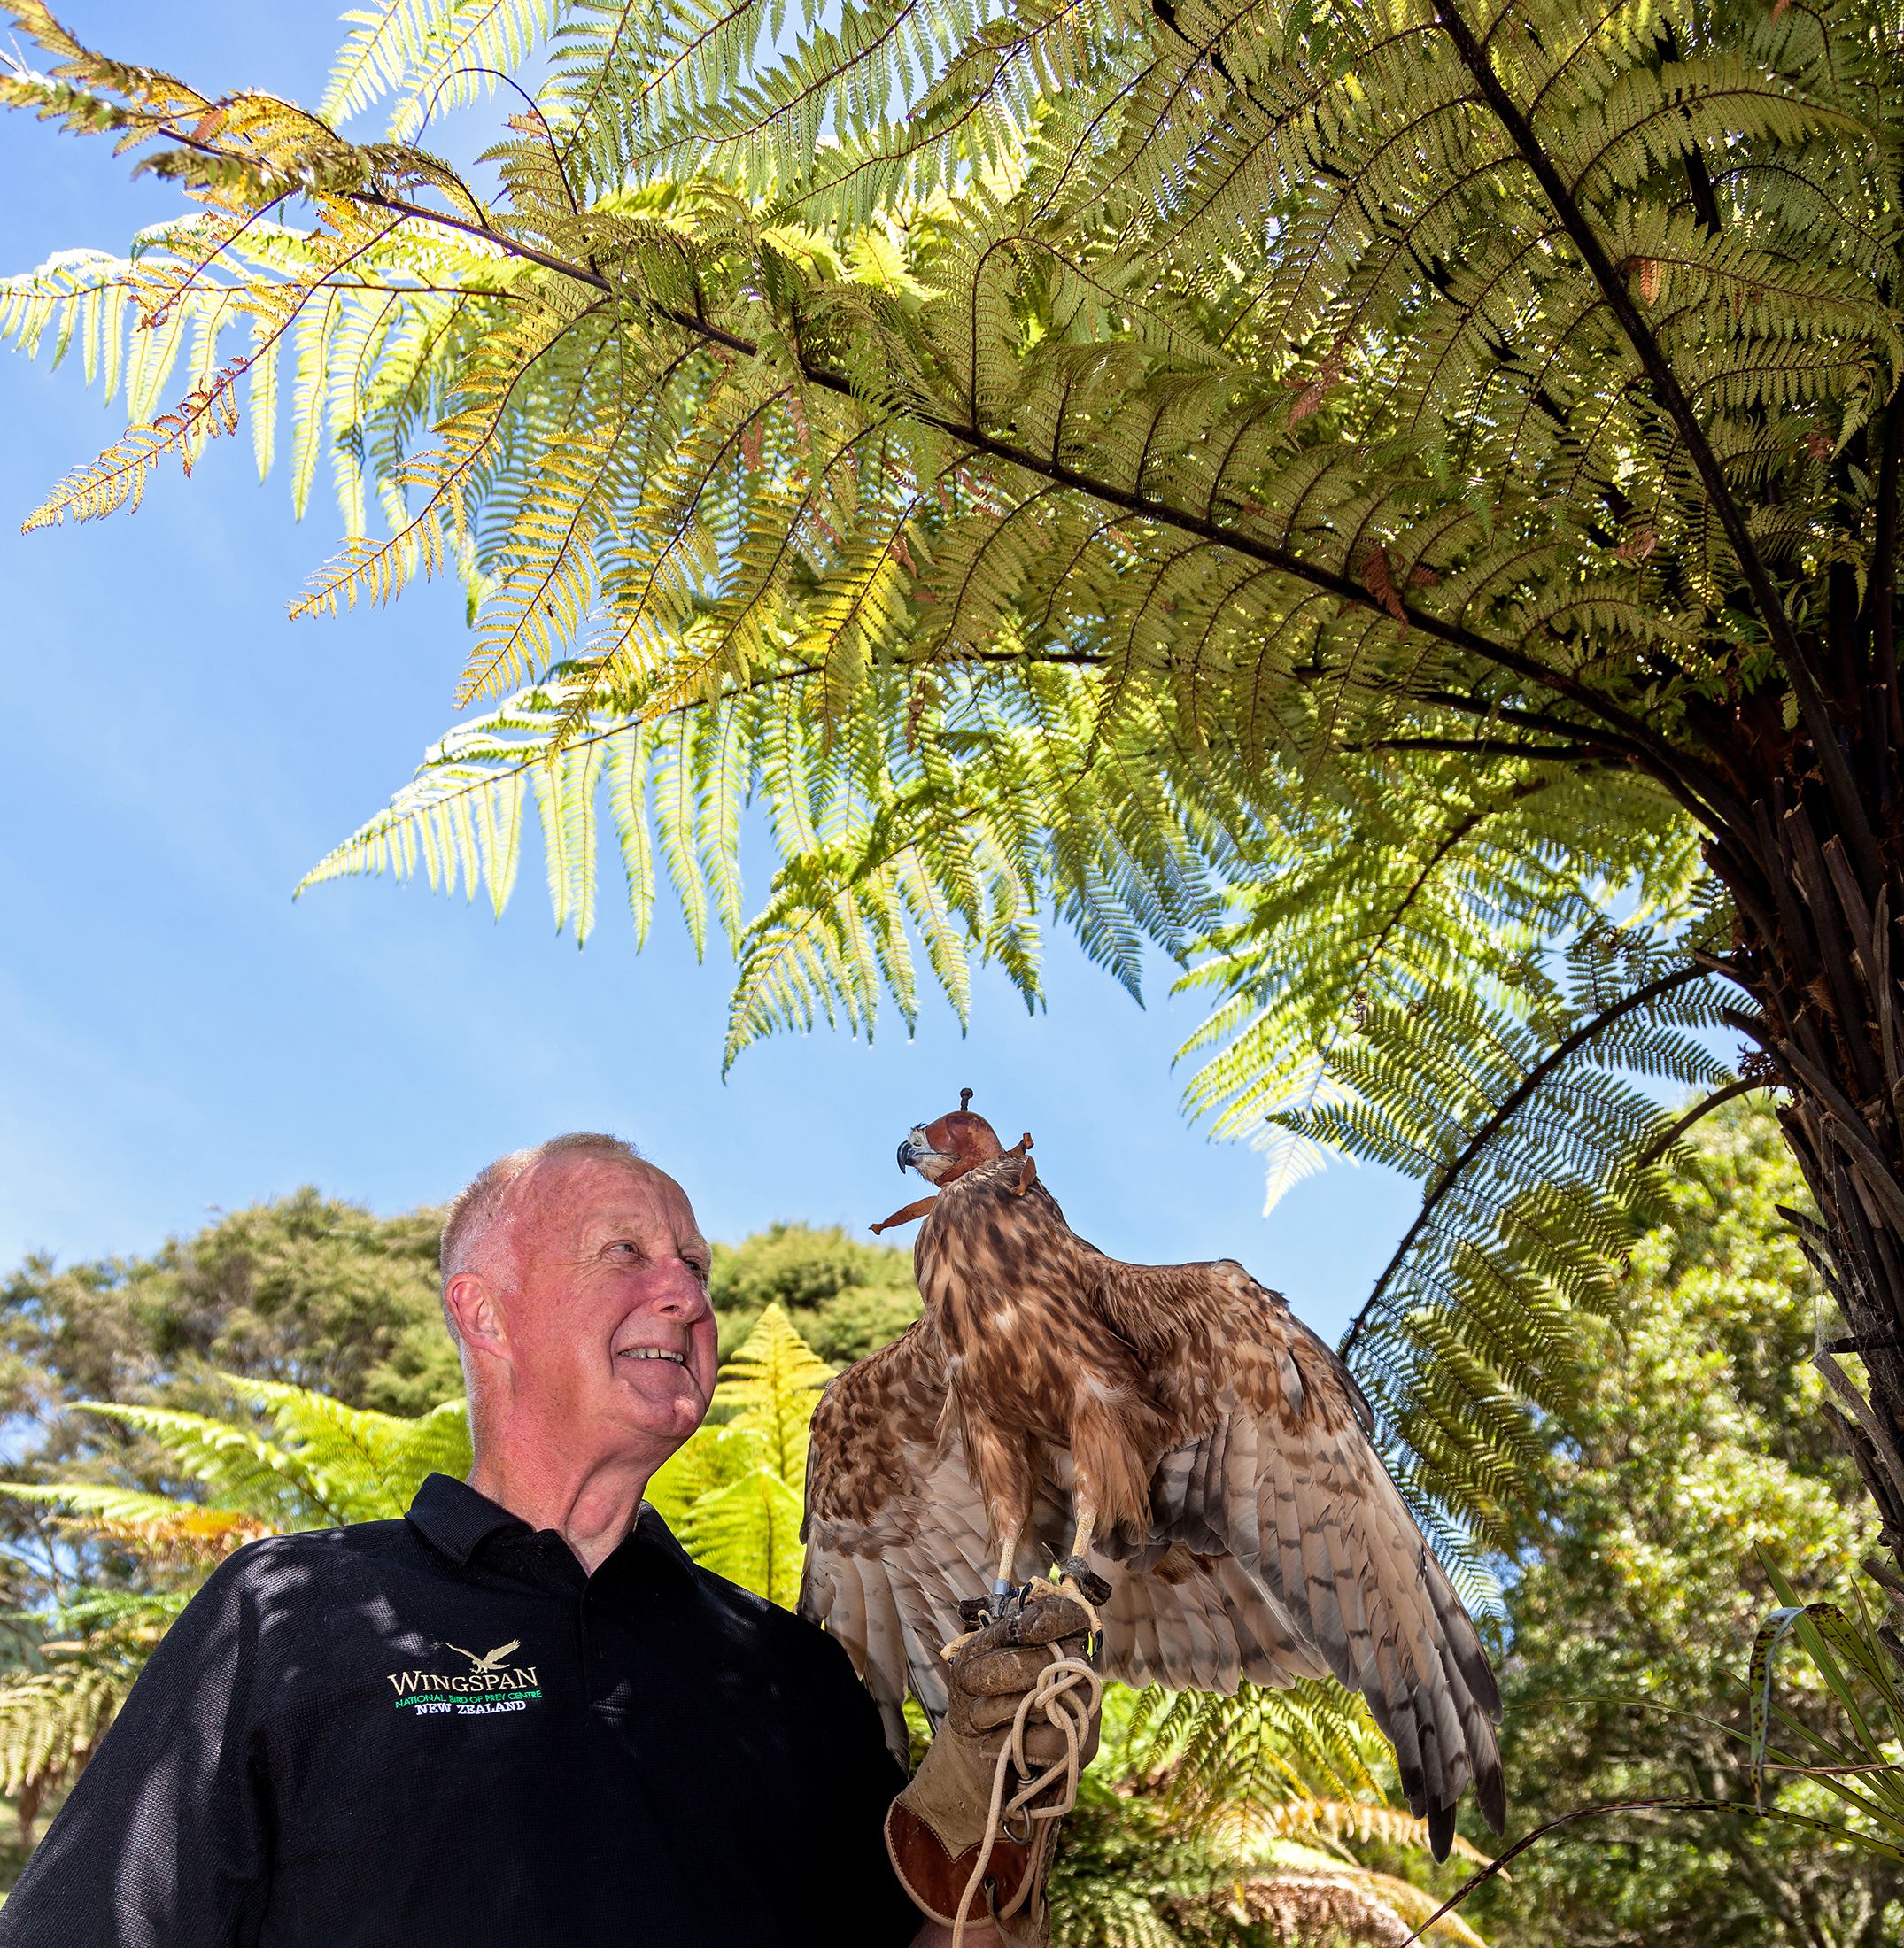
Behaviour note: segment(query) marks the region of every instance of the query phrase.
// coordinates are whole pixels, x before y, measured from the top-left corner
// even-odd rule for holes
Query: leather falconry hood
[[[1036,1180],[1036,1165],[1029,1155],[1033,1140],[1028,1131],[1008,1151],[987,1119],[968,1108],[974,1092],[970,1087],[960,1089],[960,1107],[917,1127],[900,1146],[897,1162],[902,1171],[915,1166],[919,1149],[914,1139],[923,1137],[925,1149],[937,1159],[951,1159],[951,1166],[940,1171],[934,1181],[940,1189],[983,1163],[1009,1154],[1025,1159],[1017,1190],[1021,1196]],[[875,1234],[924,1216],[932,1207],[935,1197],[928,1194],[871,1226]]]

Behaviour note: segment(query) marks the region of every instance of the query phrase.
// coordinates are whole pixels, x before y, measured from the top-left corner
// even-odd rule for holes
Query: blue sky
[[[731,1239],[778,1217],[866,1225],[912,1194],[894,1170],[894,1147],[913,1119],[949,1108],[966,1084],[1008,1140],[1032,1129],[1042,1172],[1080,1231],[1133,1259],[1237,1256],[1332,1336],[1385,1258],[1413,1207],[1407,1187],[1377,1171],[1343,1168],[1299,1187],[1265,1220],[1258,1158],[1185,1125],[1171,1057],[1197,1019],[1157,981],[1145,1012],[1060,937],[1051,940],[1049,1010],[1032,1018],[1001,979],[981,981],[968,1037],[943,1006],[929,1009],[914,1040],[890,1017],[871,1048],[826,1032],[756,1047],[723,1085],[718,1060],[730,969],[718,952],[699,967],[679,923],[665,919],[641,955],[611,909],[585,951],[555,934],[530,867],[504,919],[415,887],[350,881],[290,901],[302,871],[384,800],[451,720],[450,691],[464,650],[461,591],[422,587],[389,610],[291,625],[284,602],[337,541],[336,511],[320,494],[298,527],[282,476],[259,485],[245,438],[214,445],[190,482],[163,473],[136,514],[22,538],[17,524],[58,476],[110,441],[122,423],[78,374],[0,358],[0,565],[8,617],[1,639],[15,728],[0,787],[0,1266],[35,1248],[71,1257],[143,1250],[226,1210],[310,1182],[388,1211],[447,1196],[491,1155],[565,1127],[608,1127],[632,1136],[685,1183],[710,1233]],[[206,89],[252,85],[312,101],[341,31],[324,5],[66,0],[66,24],[96,46],[189,74]],[[130,182],[108,150],[12,117],[0,121],[0,270],[22,269],[77,244],[113,248],[174,205],[161,186]]]

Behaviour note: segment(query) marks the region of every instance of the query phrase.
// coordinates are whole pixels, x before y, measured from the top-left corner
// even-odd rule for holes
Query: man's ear
[[[507,1338],[496,1295],[480,1274],[467,1271],[454,1273],[445,1286],[443,1302],[454,1322],[461,1342],[474,1351],[499,1356],[507,1350]]]

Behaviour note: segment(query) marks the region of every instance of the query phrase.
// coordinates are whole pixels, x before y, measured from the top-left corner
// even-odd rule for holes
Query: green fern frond
[[[522,66],[552,32],[557,9],[551,0],[385,0],[381,6],[347,11],[340,18],[352,27],[337,57],[318,112],[336,121],[363,112],[381,97],[397,96],[389,127],[392,141],[413,141],[430,115],[475,101],[494,89],[496,75]]]
[[[833,1371],[809,1348],[778,1303],[767,1306],[722,1372],[709,1410],[709,1420],[651,1478],[646,1496],[700,1565],[791,1610],[797,1599],[804,1552],[801,1543],[809,1427],[820,1390]]]
[[[1358,1699],[1332,1685],[1309,1684],[1292,1696],[1243,1688],[1235,1699],[1107,1690],[1101,1750],[1067,1824],[1050,1887],[1055,1943],[1227,1941],[1243,1930],[1270,1929],[1276,1938],[1398,1938],[1410,1924],[1424,1923],[1438,1902],[1418,1887],[1357,1860],[1358,1845],[1428,1851],[1426,1825],[1389,1804],[1367,1768],[1381,1743]],[[1480,1938],[1453,1915],[1435,1934],[1474,1946]],[[1314,1788],[1346,1774],[1356,1780],[1351,1797],[1330,1797]],[[1253,1754],[1247,1766],[1208,1764],[1214,1751]],[[1459,1841],[1466,1858],[1483,1858]]]
[[[467,1424],[461,1402],[448,1403],[415,1420],[346,1406],[327,1395],[283,1383],[225,1374],[217,1376],[236,1396],[270,1415],[279,1439],[267,1439],[251,1421],[132,1403],[81,1401],[78,1407],[135,1427],[155,1441],[170,1464],[209,1492],[215,1505],[286,1530],[401,1515],[430,1472],[465,1474],[470,1463]],[[92,1490],[54,1485],[39,1492],[90,1500]]]
[[[97,1598],[71,1607],[57,1619],[55,1627],[82,1633],[75,1637],[48,1642],[42,1649],[43,1667],[12,1674],[0,1685],[0,1790],[11,1797],[40,1794],[84,1763],[123,1703],[151,1650],[183,1604],[183,1596],[141,1595]]]
[[[459,1480],[468,1473],[472,1458],[465,1403],[454,1399],[412,1418],[347,1405],[323,1393],[276,1381],[220,1376],[236,1396],[271,1415],[282,1441],[326,1508],[337,1511],[334,1519],[354,1522],[401,1517],[428,1475],[437,1472]]]

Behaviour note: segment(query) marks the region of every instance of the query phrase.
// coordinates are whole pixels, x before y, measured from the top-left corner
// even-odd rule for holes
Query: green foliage
[[[1081,1784],[1079,1805],[1064,1824],[1050,1890],[1056,1948],[1267,1948],[1288,1941],[1397,1944],[1430,1914],[1440,1898],[1398,1874],[1366,1864],[1371,1850],[1420,1873],[1428,1869],[1426,1824],[1388,1803],[1370,1768],[1382,1763],[1380,1740],[1358,1702],[1332,1686],[1304,1685],[1287,1694],[1245,1689],[1236,1701],[1109,1689],[1101,1754]],[[1458,1915],[1447,1917],[1428,1937],[1481,1947],[1480,1938]],[[1210,1765],[1213,1751],[1237,1756],[1247,1746],[1246,1764]],[[1466,1842],[1456,1842],[1464,1859],[1482,1859]]]
[[[51,1621],[57,1635],[41,1646],[38,1667],[12,1674],[0,1688],[0,1790],[14,1800],[23,1843],[30,1848],[35,1820],[47,1794],[82,1763],[107,1727],[165,1629],[188,1598],[184,1592],[97,1592],[69,1603]]]
[[[286,1198],[221,1216],[191,1238],[170,1241],[151,1256],[58,1265],[30,1256],[0,1282],[0,1378],[7,1412],[35,1417],[60,1457],[72,1438],[53,1427],[65,1403],[77,1396],[190,1402],[185,1384],[197,1364],[328,1392],[348,1403],[412,1414],[459,1390],[460,1374],[440,1318],[436,1255],[440,1215],[429,1210],[388,1218],[306,1188]]]
[[[1822,1831],[1753,1816],[1747,1657],[1761,1620],[1792,1586],[1850,1605],[1856,1565],[1877,1541],[1854,1471],[1815,1411],[1821,1386],[1810,1362],[1823,1295],[1776,1207],[1803,1201],[1792,1163],[1762,1102],[1715,1114],[1691,1140],[1664,1221],[1637,1242],[1571,1425],[1545,1426],[1535,1484],[1539,1515],[1522,1519],[1505,1579],[1507,1635],[1504,1753],[1522,1830],[1592,1802],[1659,1797],[1730,1802],[1734,1813],[1613,1815],[1560,1834],[1514,1862],[1511,1886],[1490,1885],[1467,1911],[1487,1935],[1514,1948],[1606,1948],[1666,1940],[1689,1948],[1878,1947],[1895,1939],[1904,1909],[1904,1875],[1894,1865],[1846,1852]],[[1815,1671],[1788,1650],[1777,1667],[1781,1756],[1815,1764],[1846,1729]],[[1800,1819],[1841,1818],[1822,1782],[1774,1771],[1766,1777],[1767,1803]]]
[[[462,1476],[471,1465],[468,1428],[462,1400],[446,1401],[420,1418],[404,1418],[345,1404],[329,1396],[282,1383],[220,1375],[239,1402],[273,1421],[277,1439],[256,1432],[245,1420],[120,1403],[80,1403],[81,1411],[102,1414],[149,1435],[177,1469],[208,1492],[215,1506],[253,1516],[277,1532],[401,1517],[425,1476],[435,1471]],[[57,1485],[33,1484],[19,1490],[28,1497],[60,1492]]]
[[[1318,1101],[1283,1119],[1290,1133],[1389,1164],[1424,1184],[1424,1200],[1340,1345],[1397,1442],[1389,1462],[1420,1504],[1441,1504],[1497,1539],[1505,1534],[1538,1449],[1533,1405],[1568,1413],[1585,1376],[1591,1318],[1614,1303],[1614,1266],[1661,1179],[1647,1148],[1660,1134],[1661,1113],[1640,1078],[1679,1076],[1718,1086],[1730,1082],[1698,1033],[1716,1025],[1714,994],[1679,940],[1663,949],[1643,933],[1599,926],[1578,938],[1554,970],[1531,957],[1500,970],[1493,993],[1488,970],[1363,1002],[1358,1024],[1320,1058]]]
[[[1751,1714],[1750,1757],[1754,1800],[1772,1819],[1798,1825],[1809,1835],[1825,1833],[1889,1866],[1895,1883],[1904,1886],[1904,1653],[1894,1628],[1877,1624],[1867,1611],[1851,1617],[1835,1603],[1801,1600],[1776,1572],[1769,1576],[1782,1604],[1760,1627],[1747,1670]],[[1786,1637],[1794,1637],[1837,1709],[1823,1729],[1807,1712],[1788,1709],[1781,1700],[1774,1659]],[[1826,1817],[1766,1793],[1771,1775],[1790,1770],[1837,1801]]]
[[[819,1394],[833,1370],[807,1345],[778,1303],[763,1309],[747,1340],[722,1371],[706,1424],[658,1471],[649,1484],[648,1497],[699,1563],[791,1610],[797,1599],[803,1551],[801,1545],[809,1426]]]
[[[824,1359],[843,1364],[863,1357],[899,1334],[918,1314],[909,1251],[859,1241],[837,1226],[817,1229],[804,1225],[778,1223],[734,1246],[715,1246],[709,1291],[721,1323],[723,1347],[739,1343],[764,1307],[783,1306],[803,1338]]]

